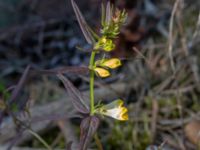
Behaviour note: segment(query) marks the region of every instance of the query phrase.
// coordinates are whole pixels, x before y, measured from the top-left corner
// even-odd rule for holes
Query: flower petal
[[[123,100],[119,99],[118,100],[114,100],[114,101],[106,105],[104,105],[104,108],[108,110],[109,109],[113,109],[114,108],[123,106],[124,103]]]
[[[105,115],[116,119],[119,120],[123,121],[128,120],[128,109],[125,107],[123,107],[123,101],[119,99],[120,100],[116,100],[108,104],[103,106],[103,107],[99,109],[99,113]]]

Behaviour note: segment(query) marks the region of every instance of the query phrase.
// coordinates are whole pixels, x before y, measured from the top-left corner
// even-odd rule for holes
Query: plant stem
[[[90,62],[89,66],[90,70],[90,115],[93,115],[94,113],[94,72],[93,68],[94,66],[95,56],[96,52],[94,51],[92,51],[90,58]]]
[[[28,128],[28,132],[38,139],[48,150],[52,150],[52,149],[42,137],[33,131],[29,129]]]
[[[97,143],[98,150],[103,150],[103,147],[101,142],[99,138],[97,132],[94,137],[95,139],[96,145]]]

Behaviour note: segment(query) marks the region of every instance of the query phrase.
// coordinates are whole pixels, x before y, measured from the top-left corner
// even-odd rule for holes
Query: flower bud
[[[103,37],[99,39],[97,43],[95,44],[94,49],[102,49],[107,52],[112,51],[115,47],[115,45],[111,39],[107,39],[104,35]]]
[[[114,69],[122,65],[120,60],[117,58],[112,58],[107,60],[106,60],[101,64],[100,65],[104,67],[107,67],[111,69]]]
[[[110,76],[110,72],[107,70],[103,68],[97,67],[93,70],[97,73],[97,75],[103,78]]]

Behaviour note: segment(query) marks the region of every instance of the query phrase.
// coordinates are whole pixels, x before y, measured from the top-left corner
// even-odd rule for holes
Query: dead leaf
[[[196,145],[199,145],[200,143],[200,121],[198,120],[194,120],[192,121],[186,125],[184,131],[185,131],[185,135],[186,135],[189,141]]]
[[[87,114],[89,113],[89,108],[86,102],[86,96],[85,98],[82,94],[64,75],[60,74],[57,75],[58,77],[63,83],[69,95],[72,99],[72,102],[76,110],[82,113]]]
[[[98,117],[94,116],[90,116],[88,117],[83,119],[80,126],[81,131],[80,142],[80,150],[87,150],[88,145],[92,138],[96,132],[97,128],[98,128],[99,124],[100,121]]]

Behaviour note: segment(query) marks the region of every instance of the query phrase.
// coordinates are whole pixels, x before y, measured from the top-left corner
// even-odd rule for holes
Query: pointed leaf
[[[76,118],[80,118],[82,116],[78,116],[78,113],[77,115],[73,112],[68,113],[66,116],[66,113],[61,113],[63,114],[59,113],[61,114],[51,114],[40,116],[32,117],[31,119],[31,123],[35,123],[43,121],[48,121],[46,120],[51,121],[56,121],[64,119]]]
[[[9,100],[9,104],[10,103],[16,100],[17,97],[24,84],[26,80],[31,67],[29,66],[27,66],[23,74],[18,83],[14,89]]]
[[[61,74],[56,75],[58,76],[58,77],[63,83],[65,87],[68,92],[69,96],[72,98],[72,102],[76,110],[82,113],[89,113],[89,107],[87,106],[85,98],[80,91],[76,88],[74,86],[66,77]]]
[[[101,5],[101,13],[102,11],[101,16],[101,25],[104,26],[105,26],[105,14],[106,16],[105,7],[103,3]]]
[[[95,40],[91,33],[89,29],[89,27],[86,22],[76,3],[75,4],[74,0],[71,0],[72,6],[74,10],[75,14],[81,29],[85,37],[87,42],[90,44],[94,44],[95,42]]]
[[[79,147],[81,147],[78,149],[83,150],[87,150],[88,145],[92,138],[96,132],[98,128],[100,121],[98,117],[94,116],[90,116],[82,120],[80,127],[81,131],[80,139],[80,143]]]
[[[89,71],[88,67],[74,67],[69,66],[65,67],[62,67],[53,69],[43,70],[37,70],[36,73],[49,74],[61,74],[66,73],[81,74],[87,74]]]
[[[105,13],[106,17],[105,20],[106,24],[109,24],[112,18],[112,8],[110,4],[110,2],[108,2],[106,8],[106,15]]]

